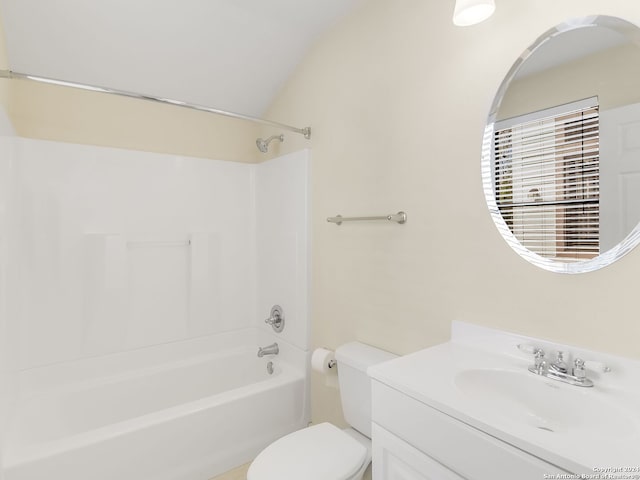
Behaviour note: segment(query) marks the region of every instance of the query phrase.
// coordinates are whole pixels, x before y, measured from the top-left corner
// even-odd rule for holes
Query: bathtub
[[[287,362],[286,347],[284,356],[257,358],[255,336],[246,335],[240,340],[215,341],[227,345],[224,351],[211,354],[206,341],[198,340],[199,345],[164,346],[165,352],[138,352],[42,369],[22,378],[21,391],[8,434],[3,462],[5,480],[147,480],[206,480],[249,461],[263,448],[278,437],[308,425],[308,402],[305,366]],[[267,368],[268,361],[273,361],[273,370]],[[252,344],[246,345],[247,338],[253,338]]]

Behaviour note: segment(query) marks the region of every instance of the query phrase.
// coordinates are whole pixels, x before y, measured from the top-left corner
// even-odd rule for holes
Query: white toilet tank
[[[336,348],[336,358],[338,365],[338,372],[341,400],[345,419],[352,427],[367,437],[371,439],[371,381],[367,374],[368,367],[397,357],[393,354],[359,342],[351,342]]]

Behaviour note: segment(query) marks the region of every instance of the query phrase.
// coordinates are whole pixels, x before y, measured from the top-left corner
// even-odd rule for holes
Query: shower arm
[[[188,103],[183,101],[159,97],[105,87],[86,84],[16,72],[9,70],[0,70],[0,78],[26,80],[84,90],[110,94],[182,107],[205,112],[229,117],[253,122],[288,130],[302,135],[307,139],[311,139],[311,127],[300,128],[265,119],[195,104]]]

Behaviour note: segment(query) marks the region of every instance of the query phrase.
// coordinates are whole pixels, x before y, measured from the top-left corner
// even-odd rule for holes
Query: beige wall
[[[587,98],[598,95],[600,111],[640,102],[640,49],[635,45],[622,45],[548,70],[513,81],[506,92],[498,112],[497,120],[514,117]]]
[[[11,80],[10,87],[9,114],[18,135],[25,137],[138,150],[244,162],[255,162],[259,157],[255,142],[259,127],[251,123],[173,106],[163,105],[151,102],[19,80]]]
[[[254,143],[260,128],[253,123],[177,107],[157,104],[150,102],[18,80],[1,79],[0,84],[0,103],[8,112],[17,134],[25,137],[138,150],[244,162],[255,162],[262,159]],[[8,68],[2,29],[2,20],[0,17],[0,68]]]
[[[621,16],[640,25],[640,13],[634,1],[622,0],[500,0],[495,16],[486,23],[468,28],[455,28],[451,22],[454,0],[443,2],[419,0],[369,0],[366,5],[322,39],[299,67],[271,109],[269,115],[313,126],[312,235],[312,337],[314,346],[334,347],[355,339],[403,354],[448,340],[451,320],[461,320],[609,352],[640,358],[640,325],[638,297],[639,248],[614,265],[593,273],[574,276],[549,273],[524,261],[508,247],[492,222],[484,200],[480,170],[480,151],[484,124],[494,95],[513,62],[540,34],[569,17],[596,12]],[[312,385],[313,421],[331,420],[341,422],[338,394],[314,374]],[[324,222],[328,215],[378,214],[406,210],[409,219],[407,225],[365,224],[336,226]],[[282,146],[284,151],[302,148],[305,142],[296,138]]]

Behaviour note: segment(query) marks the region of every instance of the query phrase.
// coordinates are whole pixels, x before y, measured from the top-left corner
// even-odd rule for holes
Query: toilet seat
[[[246,480],[347,480],[353,477],[363,466],[364,462],[368,460],[368,452],[366,447],[351,436],[330,423],[323,423],[294,432],[274,442],[259,454],[250,466]]]

